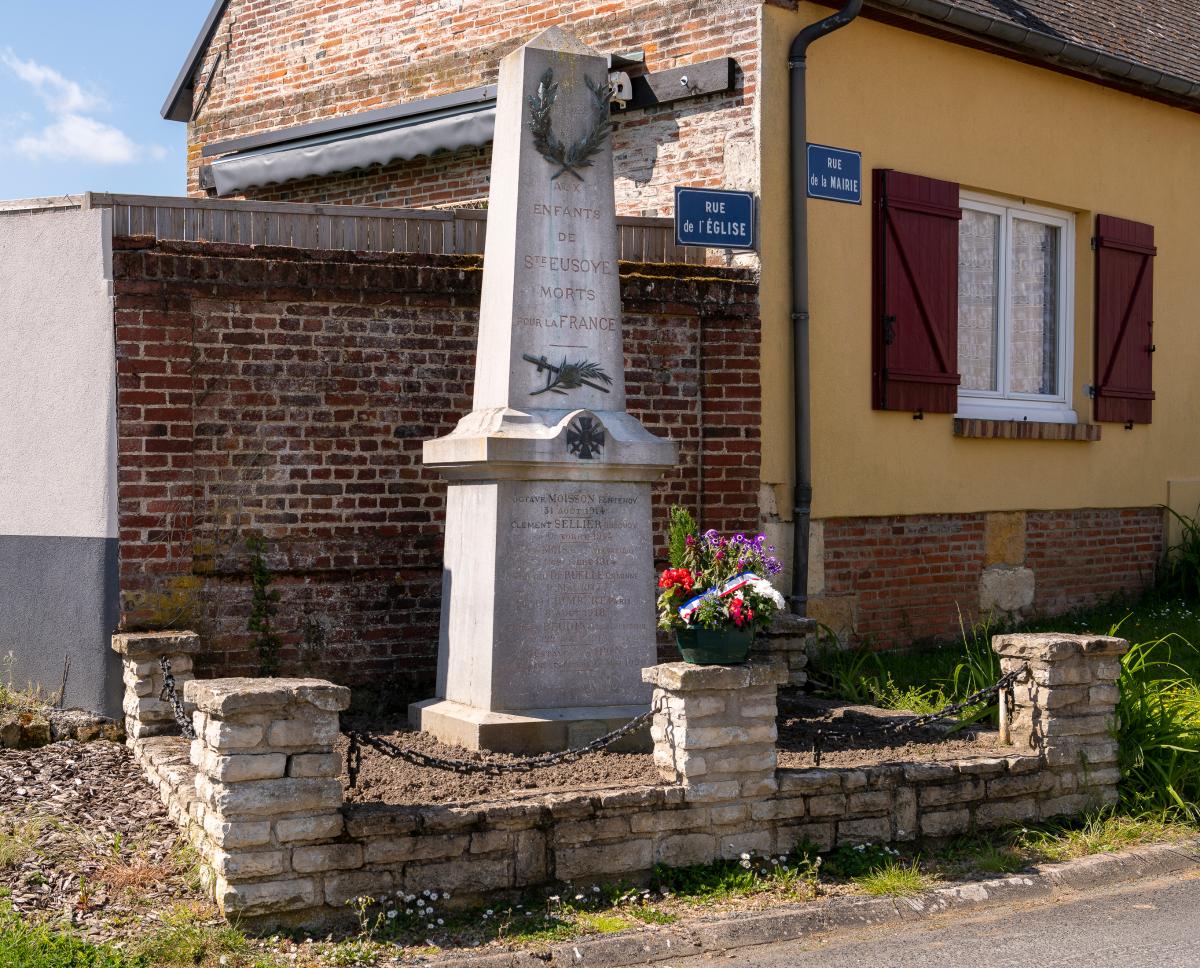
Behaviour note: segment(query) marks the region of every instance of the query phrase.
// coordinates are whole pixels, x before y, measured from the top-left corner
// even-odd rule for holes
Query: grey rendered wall
[[[117,715],[121,704],[120,666],[107,642],[117,622],[116,416],[110,232],[107,211],[59,206],[0,212],[0,673],[19,687],[39,683],[48,693],[59,689],[65,658],[70,662],[65,703]]]

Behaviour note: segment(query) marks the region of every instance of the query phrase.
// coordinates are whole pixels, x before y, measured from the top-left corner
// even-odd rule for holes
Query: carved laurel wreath
[[[582,181],[583,177],[576,169],[592,166],[592,156],[600,151],[612,128],[609,105],[612,88],[607,84],[597,84],[585,75],[584,80],[591,94],[592,106],[591,126],[586,134],[568,147],[554,135],[551,113],[558,91],[559,84],[553,80],[553,68],[548,68],[540,78],[537,94],[528,97],[531,114],[530,126],[536,150],[549,161],[561,167],[552,177],[551,181],[568,172]]]

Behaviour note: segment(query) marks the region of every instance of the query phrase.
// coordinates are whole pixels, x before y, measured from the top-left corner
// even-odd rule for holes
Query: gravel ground
[[[100,941],[130,936],[158,922],[162,910],[191,904],[197,917],[216,916],[215,908],[195,889],[193,863],[159,801],[125,747],[105,741],[84,744],[68,741],[28,751],[0,750],[0,888],[16,910],[29,917],[69,921],[81,935]]]

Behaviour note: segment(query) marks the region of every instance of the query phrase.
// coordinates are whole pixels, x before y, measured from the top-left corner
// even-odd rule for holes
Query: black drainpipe
[[[850,0],[841,10],[803,29],[793,40],[789,55],[790,85],[790,139],[792,251],[791,289],[792,293],[795,482],[793,516],[792,592],[789,603],[792,612],[802,616],[807,614],[808,560],[809,536],[812,501],[810,356],[809,351],[809,283],[807,209],[806,73],[808,48],[816,40],[850,23],[861,11],[863,0]]]

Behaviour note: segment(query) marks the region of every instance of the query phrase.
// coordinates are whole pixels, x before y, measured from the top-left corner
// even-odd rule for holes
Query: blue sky
[[[176,195],[185,194],[185,124],[163,120],[158,112],[211,5],[211,0],[8,0],[0,5],[0,199],[67,194],[90,190]]]

